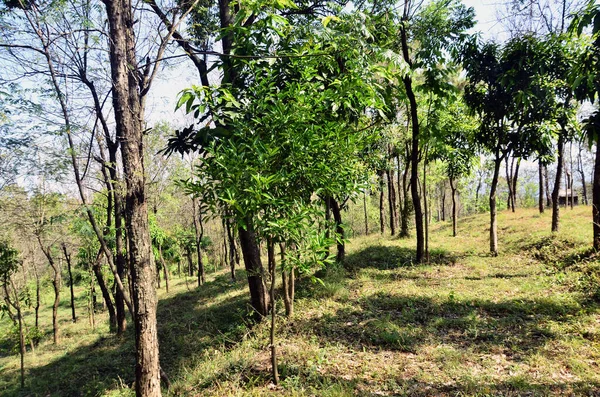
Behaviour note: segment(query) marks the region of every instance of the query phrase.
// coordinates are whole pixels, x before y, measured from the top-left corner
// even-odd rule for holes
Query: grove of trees
[[[429,224],[452,219],[451,234],[457,237],[461,216],[489,211],[489,253],[499,255],[497,211],[529,205],[552,211],[551,231],[559,231],[561,205],[590,202],[594,250],[600,250],[600,64],[600,6],[594,1],[506,1],[506,13],[510,16],[505,41],[492,41],[472,32],[477,23],[474,9],[457,0],[363,1],[359,2],[190,0],[182,1],[79,0],[69,1],[0,0],[0,222],[0,257],[1,311],[18,328],[22,386],[25,381],[24,358],[42,336],[38,315],[43,279],[50,280],[54,297],[52,331],[54,345],[61,344],[58,312],[61,296],[70,296],[73,322],[87,320],[95,328],[96,292],[109,314],[110,330],[122,336],[133,323],[135,339],[135,388],[137,396],[160,396],[170,379],[160,367],[156,290],[176,277],[195,277],[195,288],[204,289],[208,270],[226,267],[234,281],[241,260],[245,264],[251,321],[258,323],[271,316],[270,348],[273,382],[278,383],[276,340],[277,299],[281,295],[286,316],[293,319],[296,279],[317,279],[314,271],[345,261],[346,239],[359,234],[388,233],[415,240],[414,263],[429,262]],[[183,71],[193,70],[196,83],[180,92],[168,92],[170,120],[153,119],[158,87],[176,80]],[[77,282],[88,291],[88,313],[76,313],[72,286]],[[23,307],[35,307],[35,324],[25,322]]]

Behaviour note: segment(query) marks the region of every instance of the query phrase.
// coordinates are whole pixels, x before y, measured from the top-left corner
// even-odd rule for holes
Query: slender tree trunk
[[[363,204],[364,218],[365,232],[365,236],[368,236],[369,232],[368,223],[367,201],[367,196],[366,189],[363,193]]]
[[[65,257],[65,259],[67,263],[69,278],[70,294],[70,299],[72,315],[72,320],[74,323],[78,320],[76,318],[75,307],[75,302],[73,284],[73,279],[71,265],[71,258],[67,251],[66,245],[64,243],[62,246]]]
[[[574,179],[573,166],[573,158],[572,143],[572,139],[569,146],[569,156],[570,162],[569,171],[570,169],[569,178],[570,199],[571,201],[570,205],[571,207],[571,211],[574,207],[574,194],[573,183]]]
[[[422,193],[424,206],[424,214],[425,220],[424,218],[425,238],[425,259],[428,264],[430,259],[429,254],[429,210],[428,205],[427,182],[427,175],[426,171],[427,159],[427,146],[425,149],[425,158],[423,162],[423,189]]]
[[[159,354],[156,317],[157,301],[155,285],[155,268],[152,256],[145,188],[145,176],[143,158],[143,136],[142,125],[143,111],[142,103],[144,94],[140,92],[139,74],[135,51],[134,22],[130,0],[116,0],[105,2],[109,27],[110,58],[112,83],[112,95],[117,135],[121,145],[124,176],[126,183],[125,218],[129,246],[128,250],[133,294],[133,305],[136,346],[136,396],[161,396]]]
[[[95,313],[94,290],[94,277],[93,270],[89,272],[90,281],[89,286],[88,309],[89,320],[92,330],[95,330]]]
[[[508,188],[507,205],[507,210],[510,210],[513,205],[512,204],[513,195],[512,188],[512,167],[513,167],[512,163],[509,170],[509,160],[508,155],[505,159],[506,180]],[[513,163],[514,161],[514,156],[513,158]]]
[[[106,306],[109,313],[109,323],[111,331],[115,330],[117,327],[116,315],[115,308],[112,301],[110,293],[107,287],[101,270],[98,261],[93,265],[93,271],[96,277],[97,282],[100,289]]]
[[[229,258],[230,272],[232,281],[236,280],[235,268],[236,264],[235,257],[235,253],[236,249],[235,244],[235,239],[232,230],[230,221],[228,219],[224,219],[227,235],[229,246]]]
[[[583,201],[586,206],[588,205],[587,186],[586,187],[585,171],[583,165],[582,153],[581,142],[579,142],[578,166],[578,168],[581,178],[582,183],[582,187]]]
[[[294,309],[294,277],[294,268],[288,268],[286,262],[286,249],[285,244],[281,243],[280,246],[280,250],[282,273],[282,285],[284,301],[286,316],[289,318],[293,317]]]
[[[276,272],[276,264],[274,244],[271,238],[269,239],[267,245],[268,258],[270,278],[270,290],[271,312],[270,346],[271,348],[271,359],[273,382],[277,386],[279,383],[279,378],[277,364],[277,353],[275,340],[276,324],[276,303],[275,294]]]
[[[411,200],[408,199],[409,184],[408,179],[409,171],[409,166],[407,163],[405,170],[404,170],[402,179],[403,189],[402,188],[404,198],[403,202],[402,211],[400,233],[400,237],[406,238],[410,236],[410,229],[409,225],[410,217],[410,208]]]
[[[502,159],[497,150],[496,155],[494,172],[490,189],[489,203],[490,209],[490,251],[494,256],[498,256],[498,247],[497,224],[496,194],[498,181]]]
[[[515,208],[517,204],[517,188],[519,172],[521,160],[521,158],[517,158],[516,163],[516,165],[514,169],[514,173],[512,175],[512,196],[513,196],[511,201],[512,203],[512,210],[513,214],[515,212]],[[513,160],[514,162],[514,157]]]
[[[40,281],[39,276],[35,262],[34,260],[33,263],[33,269],[36,282],[36,302],[34,307],[35,315],[35,328],[39,330],[39,309],[41,304],[40,289]]]
[[[169,272],[167,268],[167,265],[164,259],[162,252],[162,246],[160,243],[158,246],[159,256],[159,258],[161,262],[163,272],[163,276],[165,281],[165,286],[167,294],[169,291]]]
[[[445,208],[446,206],[445,202],[446,200],[446,194],[445,183],[442,185],[440,197],[441,205],[441,221],[445,222],[446,220]]]
[[[539,185],[539,193],[538,206],[539,212],[540,214],[544,213],[544,185],[543,166],[540,160],[538,163]]]
[[[596,149],[594,169],[593,182],[593,192],[592,190],[593,198],[592,206],[593,224],[593,245],[595,250],[600,250],[600,138],[598,138],[596,142]]]
[[[243,255],[250,293],[251,303],[255,315],[255,319],[259,320],[268,314],[268,295],[264,281],[264,269],[261,261],[260,252],[257,242],[255,233],[252,227],[250,219],[246,219],[246,229],[240,228],[239,233],[242,255]]]
[[[564,133],[561,131],[558,138],[557,151],[557,167],[554,188],[552,192],[552,219],[551,228],[552,232],[558,232],[559,228],[559,195],[560,189],[563,170],[564,144]]]
[[[396,231],[395,208],[395,195],[394,191],[395,191],[393,179],[393,171],[389,170],[386,170],[388,192],[388,196],[389,218],[389,223],[391,236],[394,236]]]
[[[330,198],[332,213],[334,218],[336,229],[337,241],[337,254],[336,259],[338,263],[342,263],[345,258],[345,241],[344,229],[342,223],[341,210],[338,202],[334,198]]]
[[[420,263],[423,259],[424,243],[423,212],[418,190],[418,175],[419,153],[420,134],[417,102],[412,85],[412,78],[410,74],[406,74],[402,79],[409,102],[412,133],[411,138],[411,157],[410,155],[411,171],[410,185],[416,226],[416,262]],[[405,8],[400,31],[402,54],[405,62],[412,68],[413,64],[409,52],[410,50],[408,42],[408,37],[406,27],[403,23],[407,21],[409,4],[405,2]]]
[[[551,191],[549,188],[549,175],[547,165],[544,165],[544,182],[545,186],[546,202],[546,207],[551,207],[552,204]]]
[[[54,299],[52,311],[53,329],[53,343],[58,346],[60,339],[60,333],[58,321],[58,308],[60,301],[60,270],[55,263],[50,263],[53,271],[53,277],[52,282],[54,293]]]
[[[192,254],[190,249],[188,248],[186,248],[186,254],[188,265],[188,272],[190,277],[193,277],[193,268],[194,270],[193,263]]]
[[[202,216],[201,212],[199,211],[198,202],[195,196],[192,200],[193,211],[192,211],[194,222],[193,220],[196,240],[196,249],[198,269],[197,275],[198,283],[198,287],[202,286],[205,281],[205,271],[203,263],[202,254],[202,248],[201,248],[203,233],[203,227],[201,218]]]
[[[457,216],[456,195],[456,191],[453,178],[449,178],[449,182],[451,190],[452,200],[452,224],[453,236],[456,237],[457,235]]]
[[[18,293],[12,279],[10,279],[10,283],[13,291],[14,297],[14,301],[10,303],[14,306],[16,312],[16,316],[18,320],[19,332],[19,341],[20,363],[20,378],[21,388],[24,388],[25,375],[24,366],[24,358],[26,351],[25,343],[25,339],[24,322]]]
[[[380,171],[379,176],[380,195],[379,204],[380,226],[380,233],[383,234],[385,233],[385,214],[384,205],[385,201],[384,196],[384,182],[383,175],[384,175],[383,171]]]

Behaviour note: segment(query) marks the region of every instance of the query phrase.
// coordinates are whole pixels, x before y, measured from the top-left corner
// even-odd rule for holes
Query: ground
[[[504,212],[499,215],[500,256],[488,256],[489,215],[483,214],[460,219],[458,237],[451,237],[450,223],[432,224],[430,264],[413,265],[414,239],[400,239],[375,235],[351,240],[346,264],[316,273],[323,283],[306,279],[299,281],[295,314],[290,320],[280,315],[277,324],[281,384],[276,387],[270,382],[268,324],[249,325],[247,304],[248,294],[242,271],[237,282],[231,283],[225,270],[211,274],[206,285],[196,290],[194,280],[174,277],[169,294],[160,290],[159,327],[162,367],[172,380],[165,396],[250,396],[273,395],[306,396],[587,396],[600,395],[600,327],[599,258],[591,250],[591,207],[561,210],[561,233],[550,235],[550,213],[540,215],[533,209],[518,209],[516,213]],[[9,351],[7,320],[3,318],[0,330],[0,394],[9,396],[130,395],[133,378],[132,333],[119,337],[108,334],[105,313],[95,316],[99,326],[92,332],[85,316],[85,299],[79,290],[80,321],[74,324],[69,321],[68,290],[64,289],[60,314],[63,336],[60,346],[53,346],[51,334],[47,332],[35,353],[26,354],[27,377],[25,390],[19,388],[18,357]],[[50,292],[45,298],[42,322],[44,329],[51,333],[50,305],[52,298]]]

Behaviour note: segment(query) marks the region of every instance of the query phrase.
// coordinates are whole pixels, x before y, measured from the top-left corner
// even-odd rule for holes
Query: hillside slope
[[[430,264],[412,265],[413,241],[374,235],[351,241],[347,263],[318,273],[324,284],[303,280],[298,287],[295,318],[278,320],[281,385],[277,388],[270,384],[267,323],[250,328],[245,321],[247,293],[242,271],[238,283],[231,283],[225,271],[215,273],[200,291],[194,290],[194,282],[175,278],[169,295],[161,291],[159,318],[162,365],[172,383],[168,396],[249,396],[268,395],[313,396],[392,395],[421,396],[493,396],[600,395],[600,327],[598,281],[598,258],[589,251],[591,239],[590,207],[562,210],[561,233],[550,236],[550,214],[539,215],[532,209],[499,214],[500,256],[488,256],[487,214],[459,220],[459,237],[452,238],[449,223],[432,225]],[[45,337],[35,356],[28,353],[26,390],[18,389],[18,359],[14,354],[0,357],[0,395],[131,395],[133,364],[131,334],[119,339],[108,334],[104,325],[92,333],[84,318],[76,324],[70,323],[66,295],[61,310],[65,339],[60,347],[51,346],[51,334]],[[41,324],[49,325],[47,316]],[[85,303],[81,297],[81,314]]]

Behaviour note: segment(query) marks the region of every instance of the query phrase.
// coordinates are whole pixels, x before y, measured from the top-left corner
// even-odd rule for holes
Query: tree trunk
[[[125,280],[126,270],[126,258],[124,254],[123,233],[122,199],[119,194],[115,189],[114,194],[115,228],[115,261],[118,274],[121,280]],[[117,334],[121,335],[126,331],[127,327],[125,304],[125,297],[121,289],[117,287],[115,295],[115,302],[117,326]],[[116,163],[116,153],[114,157]],[[114,178],[117,177],[115,172]]]
[[[188,272],[190,277],[193,277],[193,268],[194,270],[193,263],[192,254],[190,249],[188,248],[186,248],[186,254],[188,265]]]
[[[596,150],[594,167],[593,184],[593,189],[592,193],[593,195],[592,204],[593,226],[593,246],[596,251],[600,250],[600,136],[596,141]]]
[[[279,385],[279,378],[277,364],[277,353],[275,341],[276,311],[275,286],[276,280],[276,265],[274,245],[272,239],[269,239],[267,243],[268,263],[269,271],[271,280],[270,281],[270,290],[271,312],[270,344],[271,350],[271,359],[273,382],[275,385]]]
[[[408,194],[409,188],[408,175],[410,170],[408,163],[403,173],[402,181],[403,187],[403,195],[404,199],[403,201],[400,232],[400,237],[406,238],[410,236],[410,229],[409,225],[410,217],[410,206],[411,200],[408,199]]]
[[[582,193],[583,197],[582,197],[584,205],[588,205],[587,190],[585,177],[585,173],[583,165],[582,153],[582,149],[581,140],[578,144],[578,149],[577,168],[581,178],[582,184]]]
[[[60,340],[58,318],[58,309],[60,301],[60,270],[55,263],[50,263],[53,271],[53,277],[52,282],[54,293],[54,299],[52,311],[53,331],[53,344],[58,345]]]
[[[197,276],[198,287],[202,286],[205,281],[205,271],[202,258],[202,248],[201,248],[203,233],[202,214],[199,210],[197,198],[193,198],[193,220],[194,225],[196,241],[196,249],[198,269]]]
[[[441,221],[444,222],[446,221],[445,206],[446,208],[445,200],[446,202],[446,194],[445,183],[442,185],[440,197],[441,205]]]
[[[552,193],[552,217],[551,228],[552,232],[558,232],[559,228],[559,193],[560,189],[563,170],[563,163],[564,141],[564,133],[561,131],[558,138],[557,153],[557,166],[555,182],[554,187]]]
[[[159,356],[156,315],[157,301],[155,286],[155,268],[152,256],[145,188],[145,176],[143,160],[143,141],[142,120],[143,116],[142,105],[143,95],[140,91],[139,76],[135,51],[134,22],[130,0],[115,0],[105,2],[109,27],[110,59],[112,83],[112,95],[117,135],[121,145],[124,176],[126,182],[125,221],[129,243],[129,258],[133,299],[136,347],[136,378],[135,387],[137,396],[161,396]]]
[[[39,276],[35,262],[34,260],[33,263],[33,269],[36,282],[36,302],[34,307],[35,315],[35,328],[39,330],[39,309],[41,304],[40,289],[40,281]]]
[[[507,185],[508,187],[507,206],[507,210],[510,210],[514,205],[512,202],[513,198],[512,185],[512,170],[513,166],[512,162],[509,170],[509,160],[508,155],[505,160],[506,178]],[[514,156],[513,158],[513,164],[514,162]]]
[[[255,233],[249,218],[246,221],[246,229],[240,227],[239,232],[242,253],[244,260],[250,292],[251,304],[254,311],[254,316],[257,321],[268,314],[268,296],[264,281],[264,269],[261,261],[260,252],[257,242]]]
[[[109,323],[111,331],[114,331],[117,327],[116,315],[115,308],[112,301],[110,293],[107,287],[98,261],[97,260],[93,267],[93,271],[96,277],[97,282],[100,289],[106,306],[109,313]]]
[[[451,186],[452,206],[452,223],[453,237],[457,237],[457,220],[456,191],[453,178],[449,178],[450,188]]]
[[[388,188],[388,200],[389,212],[390,228],[391,236],[394,236],[396,232],[396,219],[397,215],[396,208],[395,189],[394,182],[394,176],[393,169],[387,169],[386,172]]]
[[[286,254],[286,249],[285,244],[281,243],[280,246],[280,251],[282,270],[282,285],[284,301],[286,315],[289,319],[293,316],[294,310],[294,297],[295,291],[294,278],[295,280],[294,272],[294,268],[287,268],[286,261],[285,262]]]
[[[540,160],[538,164],[539,184],[539,193],[538,206],[539,212],[540,214],[544,213],[544,185],[543,166]]]
[[[498,247],[497,224],[496,194],[499,175],[502,159],[497,150],[495,162],[494,172],[490,189],[489,203],[490,209],[490,251],[494,256],[498,256]]]
[[[418,115],[416,98],[412,88],[412,81],[411,77],[407,75],[403,79],[408,98],[409,98],[412,130],[411,147],[411,164],[410,187],[415,218],[416,234],[416,263],[422,263],[424,254],[424,238],[423,211],[418,190],[419,141],[420,137]],[[403,47],[408,48],[406,42],[406,33],[402,28],[402,37]]]
[[[385,201],[384,196],[384,175],[383,171],[379,171],[379,176],[380,196],[379,203],[380,227],[380,233],[383,234],[385,233],[385,214],[384,205]]]
[[[512,175],[512,194],[513,196],[511,202],[512,200],[512,210],[513,214],[515,212],[515,208],[517,204],[517,187],[521,158],[518,158],[516,162],[516,167],[514,168],[514,172]]]
[[[551,197],[551,192],[549,188],[549,178],[547,165],[544,165],[544,174],[546,201],[546,207],[551,207],[552,200]]]
[[[65,259],[67,263],[69,278],[70,292],[70,299],[72,315],[72,320],[74,323],[78,320],[76,318],[75,307],[75,302],[73,284],[73,279],[71,265],[71,260],[70,256],[67,251],[66,245],[64,243],[62,246],[65,257]]]
[[[232,282],[236,280],[235,267],[236,266],[235,255],[236,248],[235,245],[235,239],[232,230],[230,221],[228,219],[224,219],[229,247],[229,261],[231,278]]]
[[[332,213],[334,218],[336,229],[337,250],[337,254],[336,259],[338,263],[342,263],[345,258],[345,240],[344,229],[342,223],[341,211],[340,207],[338,203],[334,198],[330,198]]]
[[[363,202],[364,220],[365,232],[365,236],[368,236],[369,232],[368,223],[367,201],[367,196],[366,189],[363,193]]]
[[[169,272],[167,266],[167,265],[162,254],[162,246],[160,243],[158,246],[159,256],[161,263],[163,271],[163,275],[165,282],[165,286],[167,294],[169,291]]]
[[[429,221],[430,223],[429,215],[430,213],[428,205],[427,183],[427,172],[426,174],[427,156],[428,149],[426,145],[425,150],[425,158],[423,162],[423,190],[422,192],[424,208],[424,213],[425,245],[424,250],[425,248],[425,259],[428,264],[430,259],[429,254]]]

